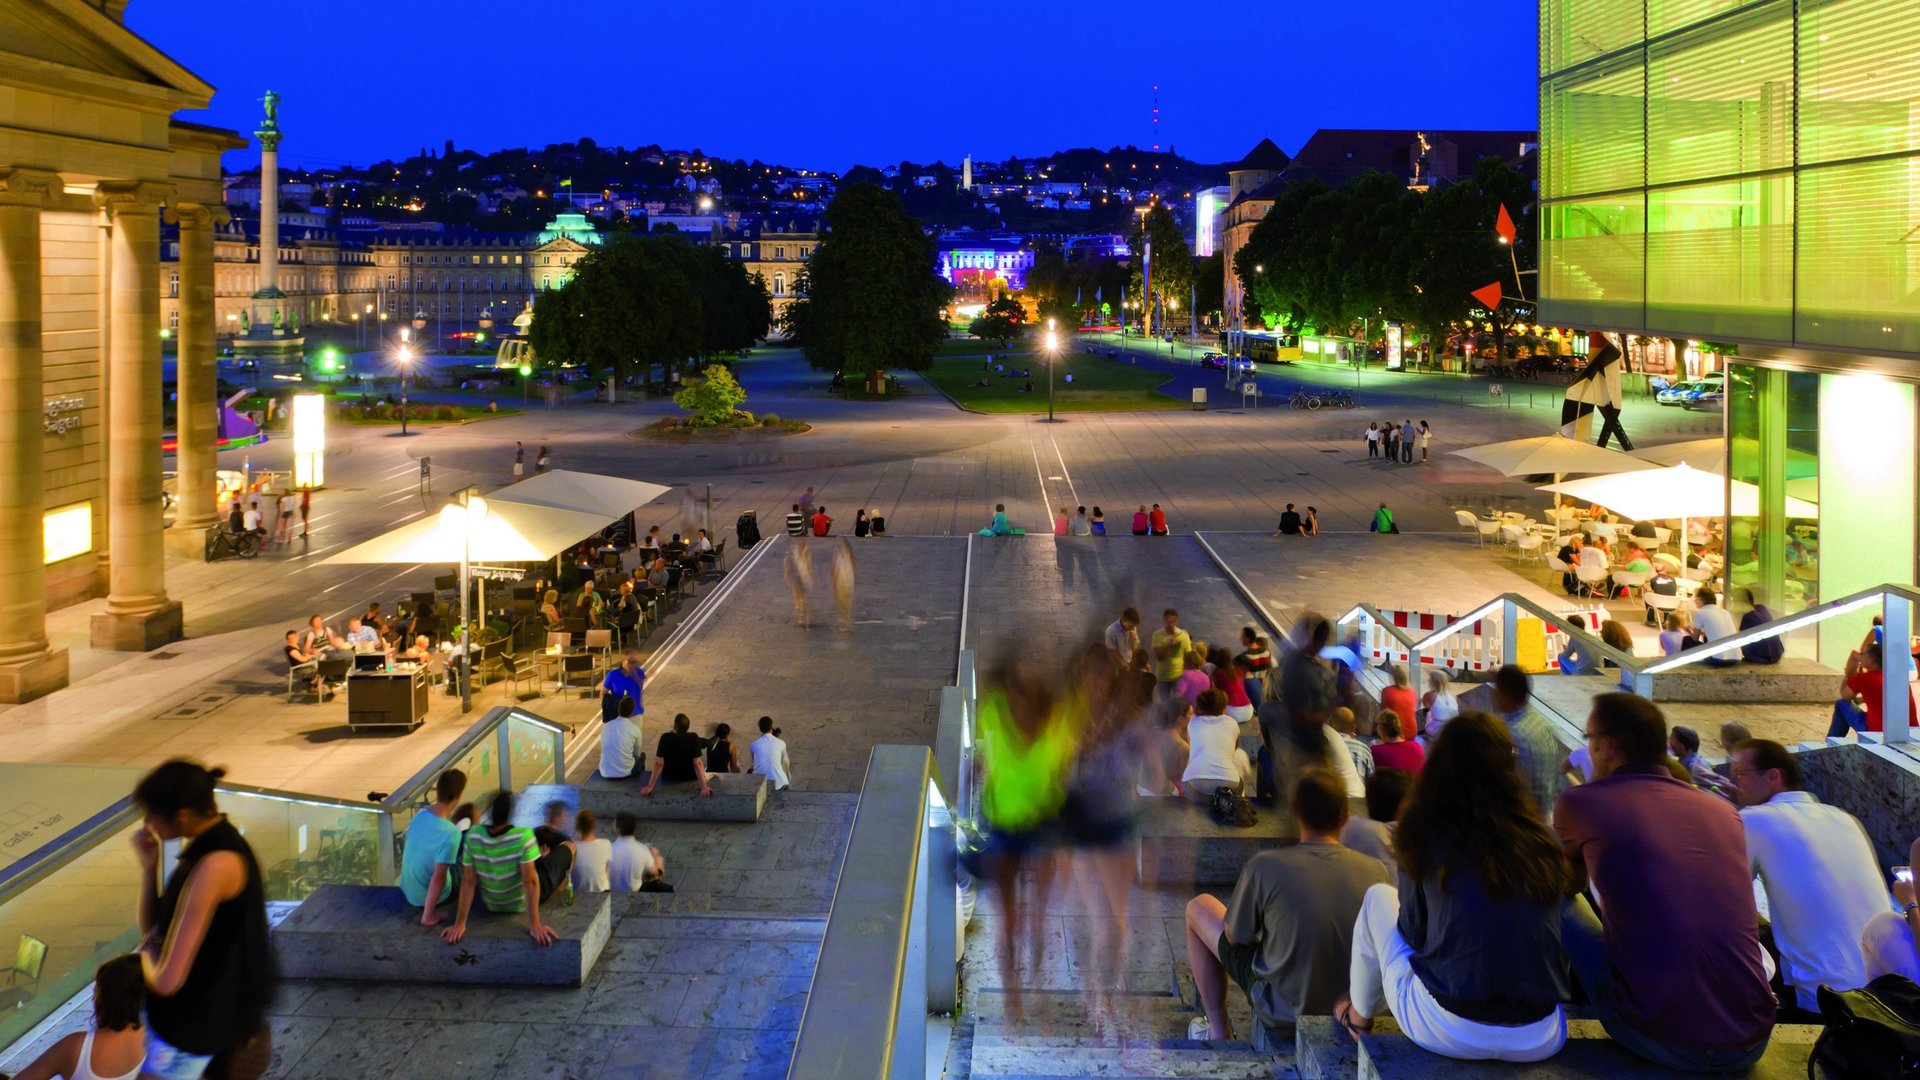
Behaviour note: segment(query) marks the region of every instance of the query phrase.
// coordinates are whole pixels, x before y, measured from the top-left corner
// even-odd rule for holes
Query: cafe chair
[[[0,970],[0,1008],[16,1008],[37,994],[46,959],[47,947],[45,942],[29,935],[21,934],[17,944],[15,958],[11,966]]]

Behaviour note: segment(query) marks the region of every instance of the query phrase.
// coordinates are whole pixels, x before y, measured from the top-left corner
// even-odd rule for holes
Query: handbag
[[[1810,1080],[1819,1080],[1818,1066],[1830,1080],[1912,1080],[1920,1077],[1920,986],[1903,976],[1887,973],[1859,989],[1837,990],[1821,985],[1817,992],[1819,1009],[1826,1026],[1809,1056],[1808,1073]]]
[[[1209,808],[1211,816],[1216,823],[1226,826],[1241,827],[1251,827],[1257,822],[1257,813],[1249,800],[1232,788],[1225,786],[1215,789],[1210,799]]]

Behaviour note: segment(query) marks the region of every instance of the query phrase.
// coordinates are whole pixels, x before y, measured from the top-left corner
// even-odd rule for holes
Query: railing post
[[[1624,674],[1631,679],[1631,692],[1638,696],[1651,700],[1652,688],[1652,676],[1639,669],[1624,669]]]
[[[1502,666],[1513,664],[1517,661],[1517,630],[1519,618],[1519,611],[1516,605],[1510,601],[1504,601],[1501,610],[1501,654],[1500,658]]]
[[[925,975],[926,1013],[952,1014],[958,1006],[958,966],[959,955],[956,836],[951,808],[932,804],[930,799],[920,891],[925,909]]]
[[[1909,672],[1913,665],[1909,648],[1912,621],[1911,604],[1903,597],[1888,591],[1883,596],[1882,658],[1883,662],[1883,700],[1880,714],[1885,718],[1883,739],[1888,743],[1908,742],[1914,736],[1908,724],[1912,691],[1909,681]]]
[[[500,779],[500,786],[503,791],[513,790],[511,770],[510,740],[507,722],[504,718],[496,729],[496,766]]]
[[[377,884],[385,886],[396,884],[397,880],[395,858],[396,848],[393,812],[387,809],[378,816],[378,873]]]
[[[554,770],[554,776],[552,782],[559,784],[567,783],[566,741],[568,733],[564,730],[555,730],[552,734]]]

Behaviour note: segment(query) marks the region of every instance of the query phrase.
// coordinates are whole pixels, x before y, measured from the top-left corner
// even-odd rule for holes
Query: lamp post
[[[454,670],[460,684],[461,707],[463,714],[471,711],[471,671],[472,639],[470,602],[471,586],[471,536],[474,529],[488,515],[488,507],[477,486],[471,485],[454,493],[452,501],[441,509],[439,518],[442,531],[458,531],[462,541],[462,553],[460,567],[460,597],[461,627],[459,664]]]
[[[407,435],[408,408],[407,385],[407,377],[414,355],[408,341],[408,330],[402,327],[402,344],[396,353],[396,360],[400,368],[401,418],[401,436]]]
[[[1174,360],[1173,319],[1169,316],[1163,319],[1166,325],[1167,341],[1169,348],[1169,361]],[[1167,297],[1164,302],[1165,307],[1168,312],[1177,314],[1178,306],[1177,297]]]
[[[1053,318],[1048,318],[1044,347],[1048,357],[1047,365],[1048,371],[1048,423],[1055,423],[1054,404],[1054,395],[1055,369],[1059,345]]]

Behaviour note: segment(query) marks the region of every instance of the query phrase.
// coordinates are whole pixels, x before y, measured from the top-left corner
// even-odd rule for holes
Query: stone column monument
[[[295,330],[295,312],[286,293],[278,286],[278,147],[283,136],[278,124],[279,93],[270,90],[264,95],[265,119],[255,133],[261,149],[261,182],[259,248],[260,286],[251,297],[249,330],[234,340],[235,353],[271,362],[299,362],[304,340]]]

